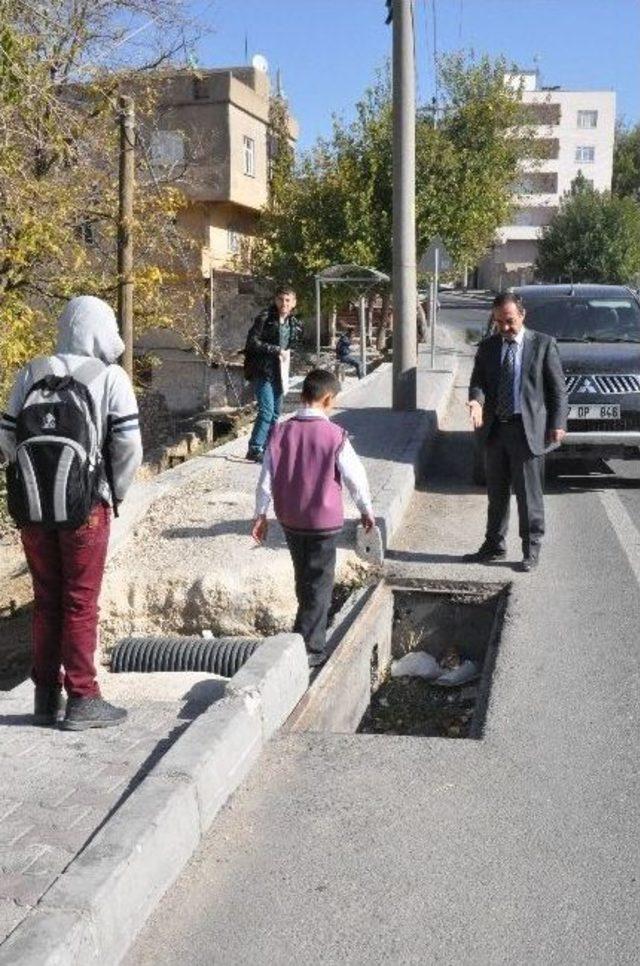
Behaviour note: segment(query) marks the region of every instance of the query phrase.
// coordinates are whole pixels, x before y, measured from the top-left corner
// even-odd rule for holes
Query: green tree
[[[612,188],[613,193],[620,197],[633,197],[640,201],[640,123],[628,129],[619,124],[616,128],[614,147]]]
[[[374,85],[363,94],[351,123],[335,118],[331,138],[319,141],[276,188],[262,222],[262,239],[256,263],[267,275],[291,281],[308,294],[311,276],[331,263],[362,263],[390,273],[392,258],[392,103],[389,70],[380,73]],[[512,186],[522,159],[536,157],[532,129],[524,125],[519,92],[505,85],[506,62],[484,58],[476,62],[457,55],[443,60],[441,67],[444,110],[437,126],[429,109],[419,109],[416,130],[416,236],[419,250],[440,233],[457,263],[474,262],[491,244],[496,228],[507,220],[511,208]]]
[[[573,281],[612,284],[626,284],[635,281],[640,274],[640,205],[632,198],[619,198],[607,192],[597,192],[583,179],[581,183],[574,182],[572,189],[564,198],[557,214],[549,226],[545,227],[539,246],[537,272],[543,280],[553,281],[563,278]]]

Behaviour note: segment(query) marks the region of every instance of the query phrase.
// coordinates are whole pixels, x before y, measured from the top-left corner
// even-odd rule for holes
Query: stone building
[[[213,69],[186,69],[156,72],[152,80],[157,102],[153,128],[145,134],[151,163],[161,177],[171,180],[188,198],[188,206],[178,215],[181,224],[195,240],[198,254],[192,268],[202,276],[204,310],[202,314],[202,342],[212,347],[215,356],[237,361],[249,324],[270,294],[264,282],[252,276],[250,255],[260,213],[267,203],[271,139],[269,126],[270,80],[262,58],[255,58],[260,66]],[[166,332],[150,330],[137,344],[137,350],[161,363],[151,370],[151,386],[166,395],[171,408],[183,411],[211,401],[211,382],[218,383],[213,371],[207,379],[201,356],[188,361],[190,349],[180,337],[173,338]],[[298,138],[298,126],[290,116],[287,131],[293,146]]]
[[[522,97],[537,137],[543,141],[544,159],[526,164],[515,189],[517,202],[511,224],[499,227],[493,251],[479,264],[478,283],[482,288],[501,289],[509,285],[528,283],[533,280],[538,244],[544,226],[550,223],[564,195],[579,172],[598,190],[610,190],[612,177],[615,112],[615,93],[611,91],[572,91],[554,87],[540,87],[538,71],[507,75],[507,83],[522,85]]]

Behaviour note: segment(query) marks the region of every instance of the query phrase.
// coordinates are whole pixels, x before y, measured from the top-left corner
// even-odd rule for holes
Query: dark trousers
[[[361,359],[352,354],[348,354],[348,355],[340,357],[339,361],[343,364],[352,366],[354,368],[359,379],[362,378],[362,364]]]
[[[326,630],[335,577],[336,551],[339,533],[302,533],[285,530],[285,534],[294,567],[296,597],[299,604],[293,631],[302,635],[309,653],[323,654],[326,644]]]
[[[33,627],[33,663],[32,678],[37,685],[55,687],[63,683],[69,695],[92,697],[99,694],[94,657],[97,643],[98,601],[105,564],[109,537],[111,510],[104,504],[93,509],[85,525],[73,530],[46,530],[37,524],[21,529],[21,539],[32,577],[34,592]]]
[[[544,456],[534,456],[529,449],[521,419],[506,423],[494,422],[486,443],[486,467],[488,502],[488,515],[486,542],[495,547],[504,547],[509,521],[511,491],[515,492],[519,519],[519,530],[524,553],[539,545],[545,530],[543,492],[544,468]]]

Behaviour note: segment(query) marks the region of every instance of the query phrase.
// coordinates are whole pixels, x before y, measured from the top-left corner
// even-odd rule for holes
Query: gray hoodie
[[[93,296],[80,296],[70,300],[59,318],[56,355],[33,360],[19,372],[5,411],[0,414],[0,449],[11,462],[15,457],[15,428],[16,418],[33,383],[48,372],[57,375],[72,374],[91,357],[99,359],[106,366],[87,386],[94,401],[100,437],[99,441],[110,461],[115,496],[118,502],[123,499],[141,462],[142,452],[137,403],[130,380],[124,370],[115,363],[125,349],[119,335],[114,312],[107,303]],[[110,490],[105,480],[101,487],[101,497],[112,503]]]

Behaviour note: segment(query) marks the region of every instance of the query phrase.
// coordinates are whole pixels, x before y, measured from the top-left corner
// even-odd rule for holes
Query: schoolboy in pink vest
[[[272,498],[276,516],[283,528],[293,562],[298,610],[293,630],[303,636],[308,651],[310,667],[320,666],[326,659],[326,627],[334,582],[337,542],[344,523],[342,484],[346,485],[360,513],[363,526],[368,530],[376,525],[365,470],[349,441],[345,430],[329,421],[329,415],[340,387],[336,378],[328,371],[316,369],[308,373],[302,387],[302,406],[292,418],[274,427],[266,450],[256,494],[256,508],[252,536],[259,544],[265,541],[268,529],[267,514]]]

